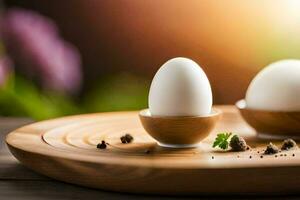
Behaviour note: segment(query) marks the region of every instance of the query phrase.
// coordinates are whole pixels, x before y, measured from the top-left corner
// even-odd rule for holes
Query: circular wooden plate
[[[171,149],[160,147],[155,142],[143,129],[138,118],[138,112],[122,112],[91,114],[67,117],[35,123],[18,129],[8,135],[6,141],[13,155],[25,165],[35,171],[58,180],[89,187],[122,192],[161,194],[182,195],[211,194],[280,193],[293,193],[300,190],[300,152],[296,150],[279,153],[277,157],[273,155],[267,156],[262,156],[263,149],[269,141],[265,141],[256,139],[254,131],[243,122],[234,106],[218,106],[223,112],[223,118],[208,138],[203,141],[199,148],[185,149]],[[218,150],[214,150],[211,146],[216,134],[221,131],[231,131],[243,136],[254,149],[246,152],[225,152]],[[134,142],[130,144],[122,144],[119,137],[128,132],[134,136]],[[96,145],[103,140],[109,143],[108,149],[97,149]],[[279,144],[279,141],[272,141]]]

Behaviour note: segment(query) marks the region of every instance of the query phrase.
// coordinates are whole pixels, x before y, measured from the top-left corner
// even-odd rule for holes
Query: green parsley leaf
[[[225,150],[228,148],[229,144],[228,140],[232,134],[233,133],[221,133],[217,134],[217,136],[213,144],[213,148],[217,147],[217,146],[222,149]]]

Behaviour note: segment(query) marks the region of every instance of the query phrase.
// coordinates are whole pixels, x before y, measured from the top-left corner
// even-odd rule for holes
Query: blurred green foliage
[[[3,116],[24,116],[39,120],[47,119],[61,116],[84,113],[91,112],[101,112],[123,110],[134,110],[147,107],[148,88],[151,83],[139,77],[124,73],[105,78],[98,82],[94,88],[85,95],[83,97],[81,101],[75,101],[71,98],[65,95],[47,91],[44,91],[37,87],[36,84],[19,76],[15,76],[11,75],[5,85],[2,86],[0,90],[0,114]]]
[[[96,85],[94,89],[85,96],[84,103],[84,107],[87,112],[104,112],[108,111],[131,110],[135,110],[147,107],[148,89],[149,91],[150,82],[137,76],[130,74],[122,73],[117,75],[111,76],[103,79]]]
[[[41,91],[34,83],[23,78],[19,76],[15,76],[11,75],[6,83],[0,90],[0,109],[1,115],[8,116],[23,116],[30,117],[37,120],[47,119],[64,115],[75,114],[81,112],[80,108],[70,99],[66,96],[60,94]]]

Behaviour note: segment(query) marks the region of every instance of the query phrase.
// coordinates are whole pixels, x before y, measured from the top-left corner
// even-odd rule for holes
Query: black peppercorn
[[[297,145],[295,141],[291,139],[287,139],[283,141],[281,149],[284,150],[289,150],[297,147]]]
[[[292,154],[292,156],[295,156],[295,154]]]
[[[245,151],[250,149],[248,145],[247,145],[245,140],[241,137],[237,135],[235,135],[231,138],[230,143],[231,144],[229,144],[233,151]]]
[[[121,137],[120,139],[123,144],[131,143],[133,140],[134,139],[133,136],[130,135],[130,134],[126,134],[122,136]]]
[[[150,154],[150,150],[148,149],[146,150],[145,151],[146,154]]]
[[[268,155],[273,154],[275,154],[279,152],[279,150],[277,146],[271,143],[270,142],[266,149],[264,153],[264,154]]]
[[[97,148],[100,149],[106,149],[107,147],[107,145],[105,141],[103,139],[102,142],[98,144],[97,143]]]

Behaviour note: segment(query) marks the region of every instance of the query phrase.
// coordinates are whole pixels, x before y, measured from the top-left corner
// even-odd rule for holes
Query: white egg
[[[207,115],[211,112],[212,104],[212,93],[209,81],[206,75],[202,69],[197,63],[190,59],[181,57],[177,57],[170,60],[163,64],[154,77],[150,88],[149,97],[149,108],[151,115],[156,116],[200,116]]]
[[[256,76],[252,81],[249,86],[246,95],[246,99],[247,107],[253,109],[275,111],[300,111],[300,60],[294,60],[283,60],[273,63],[269,65],[256,75]]]

